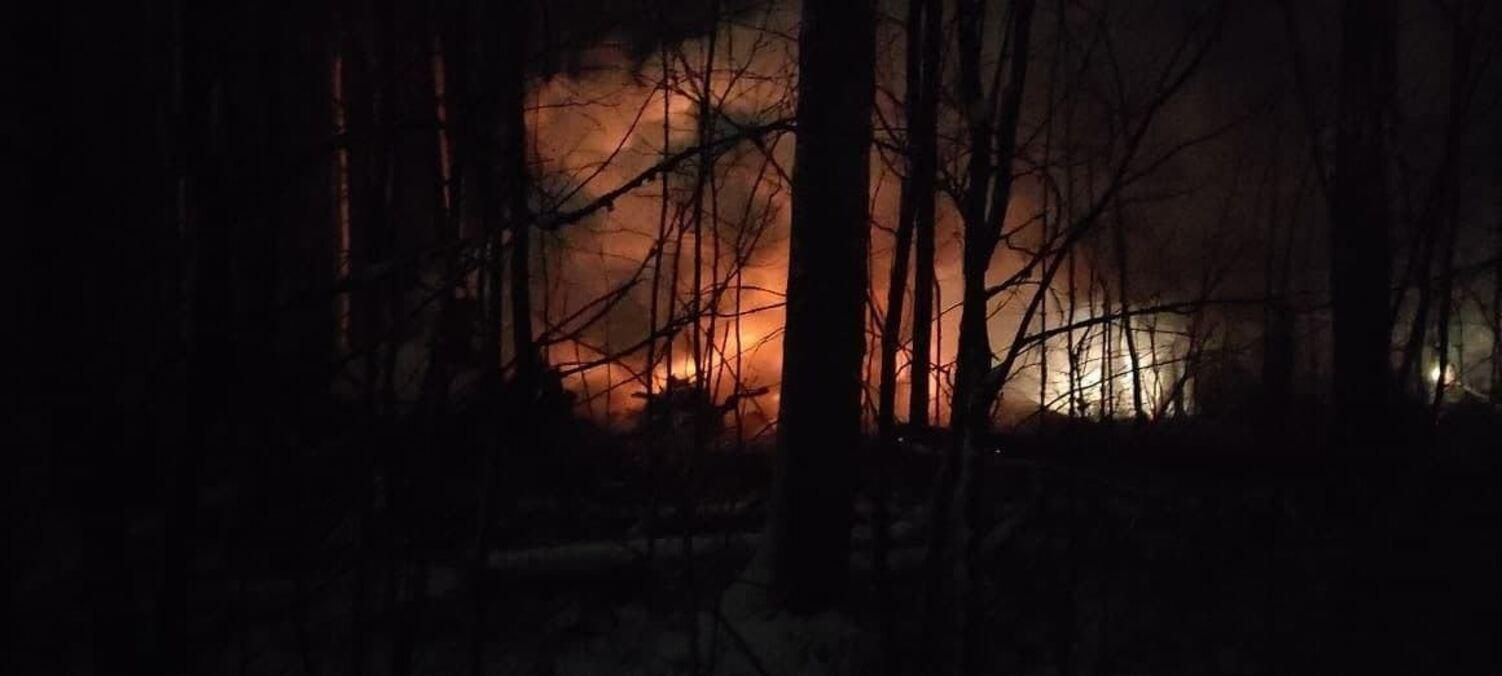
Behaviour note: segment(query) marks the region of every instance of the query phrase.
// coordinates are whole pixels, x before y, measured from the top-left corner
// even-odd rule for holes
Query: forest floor
[[[477,607],[484,611],[483,667],[490,674],[921,674],[945,672],[955,644],[925,613],[926,497],[942,455],[909,442],[893,461],[891,574],[884,585],[871,571],[871,500],[859,498],[847,603],[820,616],[796,617],[770,610],[757,560],[771,463],[765,446],[726,447],[695,460],[691,491],[673,464],[648,467],[633,443],[596,430],[574,436],[579,448],[549,462],[503,468],[501,514],[476,567],[473,474],[458,467],[405,484],[411,509],[397,517],[349,510],[369,484],[340,477],[347,458],[300,470],[301,484],[263,476],[254,492],[229,480],[208,484],[191,586],[195,674],[469,674]],[[974,611],[970,642],[984,673],[1060,674],[1500,673],[1502,574],[1502,426],[1489,414],[1451,421],[1385,462],[1309,460],[1318,449],[1277,445],[1268,435],[1213,423],[1095,424],[998,438],[985,466],[975,579],[964,599]],[[49,565],[47,561],[77,561],[86,543],[53,533],[42,518],[16,537],[43,555],[13,581],[21,673],[80,673],[90,607],[75,564]],[[152,618],[160,523],[141,508],[129,523],[131,594],[143,618]],[[123,629],[150,651],[151,621]]]
[[[1266,449],[1267,437],[1199,423],[1134,431],[1127,425],[1097,425],[1058,434],[999,439],[986,471],[985,523],[971,600],[978,609],[979,662],[986,673],[1074,674],[1499,673],[1502,587],[1502,462],[1495,419],[1457,421],[1381,463],[1308,458],[1315,448]],[[892,579],[885,592],[870,572],[870,501],[858,504],[849,601],[837,611],[805,618],[774,614],[762,606],[755,519],[708,519],[697,529],[691,571],[679,536],[658,544],[657,558],[600,556],[577,544],[535,551],[529,565],[510,564],[512,618],[502,652],[513,657],[509,673],[648,673],[781,674],[934,673],[948,658],[923,613],[924,496],[939,462],[937,454],[910,447],[897,459]],[[759,505],[755,492],[731,499],[738,506]],[[640,553],[640,538],[614,546]],[[542,573],[546,556],[555,556],[551,579]],[[705,472],[746,470],[709,464]]]

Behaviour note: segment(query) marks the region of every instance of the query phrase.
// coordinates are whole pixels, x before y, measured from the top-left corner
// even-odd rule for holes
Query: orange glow
[[[654,391],[661,391],[668,379],[704,377],[718,401],[743,390],[770,389],[751,403],[774,419],[781,365],[782,293],[786,286],[790,191],[784,175],[792,171],[794,138],[769,136],[765,148],[742,142],[717,159],[706,200],[702,243],[690,225],[696,174],[692,162],[617,199],[610,209],[565,229],[548,251],[564,284],[548,284],[554,322],[583,300],[605,296],[640,272],[640,280],[609,323],[634,327],[616,338],[617,345],[636,343],[646,336],[652,269],[643,265],[655,252],[664,188],[671,190],[658,325],[665,323],[670,305],[679,317],[693,298],[694,254],[699,251],[705,288],[696,296],[720,317],[698,322],[702,352],[698,365],[692,355],[692,322],[657,348],[659,362],[650,371]],[[556,76],[535,86],[527,131],[535,149],[534,172],[545,194],[564,200],[542,208],[573,209],[649,170],[668,153],[693,147],[699,138],[698,106],[708,39],[683,42],[664,64],[658,56],[638,65],[603,46],[585,52],[579,77]],[[796,78],[795,12],[773,9],[764,16],[764,25],[722,26],[717,40],[709,96],[730,122],[715,124],[715,134],[793,116]],[[579,341],[553,345],[548,360],[570,374],[566,384],[580,396],[580,413],[617,418],[641,409],[643,399],[631,396],[646,390],[645,350],[576,373],[577,368],[605,360],[604,327],[595,327]],[[959,217],[951,200],[941,195],[937,203],[935,320],[930,390],[932,422],[941,424],[947,416],[960,312],[954,305],[962,293]],[[872,152],[871,169],[871,297],[884,300],[902,179],[879,153]],[[1043,205],[1030,184],[1018,182],[1005,227],[1013,231],[1034,220]],[[1014,332],[1024,301],[1010,300],[991,319],[991,337],[1000,352]],[[905,318],[898,376],[898,411],[907,411],[911,321]],[[999,246],[988,282],[998,283],[1025,264],[1024,254]],[[879,326],[873,323],[867,342],[869,391],[873,397],[878,368]],[[1038,386],[1019,373],[1012,401],[1027,399],[1037,409]],[[893,99],[877,98],[882,120],[901,120],[902,113]],[[902,78],[900,62],[878,66],[888,80]],[[1050,365],[1063,356],[1063,337],[1050,342]],[[746,252],[736,276],[736,251]],[[747,240],[764,223],[765,229],[752,243]],[[911,313],[911,289],[904,310]]]
[[[632,333],[616,341],[637,343],[645,334],[653,271],[642,264],[656,254],[664,187],[671,191],[659,297],[659,329],[672,313],[680,322],[697,297],[704,310],[719,315],[683,325],[670,342],[658,342],[656,364],[648,372],[645,349],[570,376],[567,385],[579,396],[581,413],[614,418],[640,410],[649,376],[654,391],[665,389],[669,378],[702,379],[720,402],[740,391],[774,386],[780,377],[781,294],[786,282],[786,236],[789,190],[776,169],[792,167],[792,140],[769,137],[765,154],[747,142],[716,159],[714,181],[704,183],[702,238],[695,238],[691,205],[698,175],[693,162],[618,199],[610,210],[568,229],[548,255],[559,257],[566,293],[549,288],[555,319],[569,311],[569,301],[601,297],[643,271],[629,298],[608,323],[633,325]],[[534,171],[546,194],[573,195],[558,207],[576,208],[656,165],[664,155],[697,145],[706,40],[687,42],[667,60],[668,88],[662,86],[663,61],[655,58],[634,75],[623,57],[603,48],[588,51],[584,57],[610,67],[584,69],[580,78],[557,77],[534,88],[535,106],[527,121],[536,152]],[[748,126],[789,116],[786,45],[749,30],[725,28],[715,50],[709,97],[728,117]],[[550,346],[548,360],[568,372],[575,364],[600,362],[607,351],[603,334]],[[741,400],[742,414],[775,415],[775,400],[770,395]],[[695,254],[704,288],[694,293]],[[694,331],[699,332],[699,360],[694,360]]]
[[[1059,413],[1069,413],[1073,394],[1077,415],[1098,417],[1104,414],[1119,418],[1134,417],[1132,366],[1129,345],[1118,323],[1113,323],[1109,347],[1105,342],[1099,326],[1074,332],[1075,349],[1079,355],[1077,381],[1072,384],[1068,354],[1069,338],[1061,336],[1049,341],[1045,408]],[[1187,329],[1182,318],[1176,315],[1138,316],[1132,322],[1144,411],[1149,417],[1159,410],[1165,410],[1176,388],[1182,388],[1185,402],[1192,401],[1192,382],[1179,383],[1187,343],[1182,338]],[[1019,389],[1032,392],[1031,398],[1037,398],[1039,365],[1035,361],[1031,369],[1019,374]],[[1099,316],[1103,308],[1081,308],[1077,319]],[[1057,326],[1063,318],[1050,318]]]

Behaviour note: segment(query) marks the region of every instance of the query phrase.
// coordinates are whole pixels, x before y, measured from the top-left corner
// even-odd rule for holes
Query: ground
[[[879,586],[872,572],[869,493],[859,499],[847,602],[806,618],[775,610],[758,557],[768,475],[767,448],[726,443],[695,461],[691,474],[651,470],[639,439],[583,427],[554,461],[507,464],[506,491],[481,569],[475,569],[473,472],[428,472],[407,483],[376,486],[423,507],[402,517],[416,526],[401,531],[378,498],[364,532],[346,459],[331,455],[324,469],[303,467],[302,488],[269,477],[256,488],[228,480],[245,474],[225,472],[205,490],[192,586],[193,652],[200,673],[351,673],[352,597],[364,565],[367,674],[393,673],[393,648],[403,635],[412,647],[411,674],[467,674],[476,594],[487,600],[485,667],[492,674],[804,674],[933,673],[950,672],[961,647],[925,605],[926,494],[941,457],[934,449],[909,442],[895,460],[890,584]],[[1313,455],[1313,446],[1258,454],[1271,439],[1216,422],[1085,425],[997,437],[986,464],[974,583],[967,594],[977,667],[986,673],[1078,674],[1497,673],[1498,571],[1502,571],[1502,512],[1496,419],[1489,414],[1451,419],[1379,459]],[[78,673],[88,630],[88,598],[76,581],[84,544],[61,521],[42,519],[22,527],[18,541],[47,556],[23,566],[13,585],[24,673]],[[148,649],[159,524],[150,509],[133,508],[129,536],[131,598],[144,622],[125,630]]]

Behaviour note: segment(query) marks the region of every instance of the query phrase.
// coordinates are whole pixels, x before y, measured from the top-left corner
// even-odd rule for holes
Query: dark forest
[[[11,674],[356,676],[646,674],[779,676],[797,674],[1502,674],[1502,54],[1502,4],[1489,0],[121,0],[98,5],[21,0],[0,30],[0,180],[6,200],[10,354],[0,531],[0,672]]]

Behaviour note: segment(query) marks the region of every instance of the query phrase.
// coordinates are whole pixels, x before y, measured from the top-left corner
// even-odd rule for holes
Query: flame
[[[768,386],[770,393],[739,405],[776,414],[781,364],[782,293],[786,286],[790,191],[782,172],[792,172],[793,139],[772,137],[764,149],[745,142],[716,160],[714,178],[706,188],[704,221],[699,238],[686,225],[696,178],[692,164],[620,197],[611,209],[544,241],[544,247],[559,263],[557,282],[543,286],[552,317],[566,316],[581,300],[604,296],[646,269],[621,307],[580,341],[565,341],[549,348],[549,361],[571,373],[567,385],[578,394],[582,413],[622,420],[642,407],[638,392],[665,388],[669,378],[702,379],[719,400],[742,390]],[[580,68],[576,77],[557,76],[534,87],[528,123],[544,208],[574,208],[652,168],[666,154],[695,146],[700,135],[699,102],[709,39],[691,40],[639,65],[603,46],[585,54],[600,67]],[[709,95],[727,119],[746,125],[791,116],[796,82],[796,12],[769,7],[760,25],[722,25],[716,41]],[[961,294],[960,219],[949,199],[938,198],[935,273],[937,283],[931,381],[932,421],[941,424],[947,412],[960,311],[952,306]],[[666,189],[668,194],[669,237],[664,246],[658,328],[667,322],[669,305],[680,313],[694,298],[721,316],[683,327],[670,342],[659,341],[649,368],[644,349],[608,360],[609,347],[638,343],[650,330],[646,321],[651,303],[651,257],[655,255]],[[872,244],[871,261],[872,298],[885,299],[901,179],[875,151],[871,163]],[[1063,338],[1049,341],[1050,393],[1040,398],[1036,383],[1014,389],[1040,406],[1058,407]],[[1035,186],[1019,180],[1007,217],[1007,230],[1025,226],[1041,209]],[[1172,387],[1163,356],[1151,355],[1142,360],[1152,398],[1164,397]],[[993,343],[1013,336],[1021,303],[1010,303],[990,321]],[[993,262],[991,283],[1000,281],[1024,264],[1022,254],[1001,247]],[[895,90],[902,76],[900,53],[891,52],[880,58],[877,70]],[[868,384],[877,382],[879,325],[868,334]],[[905,412],[910,374],[906,355],[900,357],[898,407]],[[896,101],[877,97],[883,120],[902,119]],[[693,290],[694,252],[699,252],[704,288]],[[911,321],[905,321],[903,350],[910,349]],[[693,331],[701,335],[698,361],[693,357]],[[737,239],[765,226],[754,243]],[[745,253],[744,265],[736,267],[736,251]],[[1099,367],[1085,382],[1098,385]],[[722,120],[715,133],[733,128]]]
[[[541,291],[557,317],[636,278],[628,298],[603,322],[578,341],[564,341],[549,348],[549,360],[565,370],[598,363],[570,376],[568,383],[586,414],[619,418],[642,408],[642,390],[662,391],[670,377],[703,382],[721,401],[738,391],[776,384],[781,368],[781,296],[786,280],[786,239],[789,189],[776,169],[792,167],[792,142],[768,137],[765,151],[745,143],[716,159],[714,178],[704,184],[702,223],[696,237],[690,205],[699,179],[693,162],[616,200],[611,209],[544,241],[564,282]],[[645,63],[634,73],[626,57],[598,47],[586,55],[607,67],[582,69],[576,78],[558,76],[533,89],[529,131],[534,144],[533,164],[546,208],[574,208],[654,167],[666,155],[697,145],[700,133],[699,107],[708,40],[691,41]],[[726,26],[717,40],[708,92],[712,102],[729,121],[714,125],[714,133],[733,133],[732,124],[756,124],[791,115],[789,67],[795,65],[784,45],[764,31]],[[669,341],[658,340],[650,369],[645,349],[607,360],[608,344],[637,344],[648,332],[654,259],[663,257],[658,299],[657,330],[672,316],[683,325]],[[683,323],[686,310],[696,302],[715,317]],[[665,189],[668,193],[666,240],[658,250]],[[745,407],[775,407],[775,397],[741,403]],[[693,289],[696,256],[701,289]],[[778,11],[768,14],[767,20],[787,21]]]
[[[1119,326],[1115,326],[1108,346],[1099,334],[1083,336],[1083,347],[1075,346],[1081,355],[1075,382],[1071,383],[1067,340],[1050,340],[1047,364],[1039,366],[1048,370],[1044,389],[1048,394],[1041,405],[1057,413],[1128,418],[1135,416],[1131,348]],[[1179,383],[1180,367],[1187,345],[1174,341],[1149,340],[1149,332],[1156,331],[1171,334],[1176,330],[1168,327],[1178,323],[1176,318],[1159,318],[1157,326],[1152,330],[1133,326],[1137,357],[1137,377],[1140,381],[1143,413],[1150,417],[1165,409],[1176,390],[1190,387],[1189,382]],[[1037,375],[1028,378],[1037,390]]]

